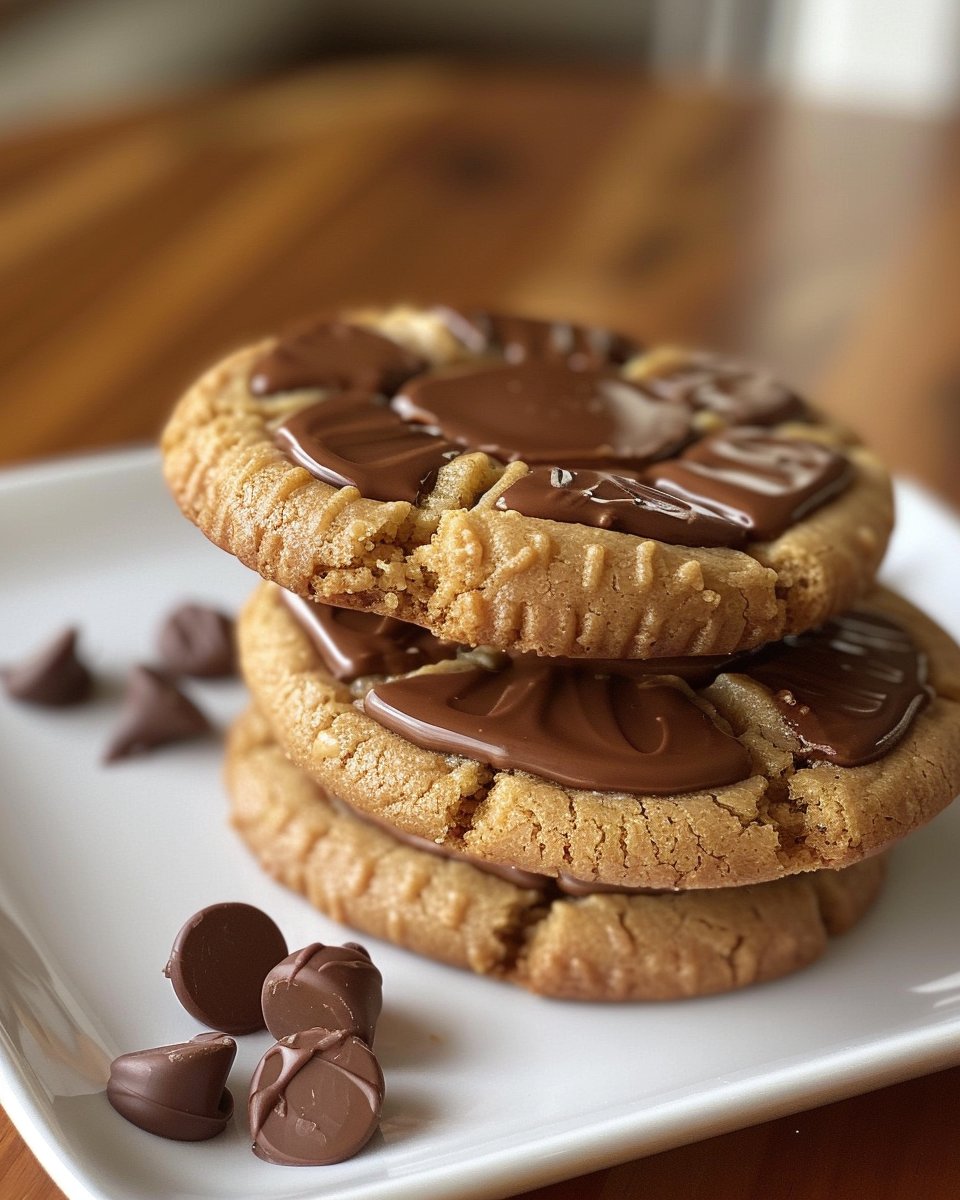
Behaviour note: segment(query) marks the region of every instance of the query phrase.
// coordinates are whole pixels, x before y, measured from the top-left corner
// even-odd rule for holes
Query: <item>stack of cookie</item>
[[[403,308],[311,323],[232,356],[201,379],[178,405],[164,437],[165,475],[183,511],[211,539],[264,577],[239,622],[240,659],[255,705],[232,729],[226,758],[233,822],[267,869],[338,921],[430,956],[554,996],[609,1000],[665,998],[717,992],[776,977],[808,963],[867,910],[882,884],[885,848],[934,816],[960,791],[960,649],[913,606],[873,582],[893,524],[889,477],[870,452],[766,373],[716,356],[641,346],[599,329],[489,314]]]

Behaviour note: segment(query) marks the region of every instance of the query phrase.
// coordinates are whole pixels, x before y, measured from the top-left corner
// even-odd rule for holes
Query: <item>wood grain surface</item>
[[[859,430],[892,465],[960,501],[960,121],[926,122],[804,108],[759,95],[651,82],[629,73],[567,68],[533,69],[415,60],[342,65],[73,126],[67,124],[0,142],[0,462],[13,462],[154,437],[177,391],[221,352],[310,311],[383,300],[474,302],[603,322],[646,337],[704,342],[759,357]],[[528,1200],[604,1200],[644,1195],[663,1200],[803,1200],[860,1196],[954,1200],[960,1191],[960,1149],[953,1132],[960,1068],[528,1193]],[[59,1195],[0,1112],[1,1200],[51,1200]]]

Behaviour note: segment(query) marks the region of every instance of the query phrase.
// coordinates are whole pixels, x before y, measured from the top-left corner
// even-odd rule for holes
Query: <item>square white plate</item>
[[[108,1061],[123,1051],[185,1039],[198,1031],[160,974],[177,928],[200,906],[226,899],[250,901],[274,915],[292,948],[313,940],[343,941],[347,932],[265,877],[225,824],[219,746],[214,739],[103,768],[98,760],[116,715],[118,685],[129,664],[150,659],[157,619],[186,595],[237,608],[254,582],[248,572],[209,544],[177,514],[164,491],[155,453],[137,451],[24,469],[0,475],[0,662],[13,660],[70,621],[82,626],[84,647],[106,685],[95,703],[59,713],[0,703],[0,1100],[46,1169],[70,1198],[125,1200],[159,1197],[265,1200],[500,1196],[960,1062],[960,937],[957,920],[960,808],[906,841],[896,854],[887,892],[862,926],[832,944],[824,960],[792,978],[735,995],[673,1004],[601,1006],[546,1001],[367,940],[384,975],[386,1004],[376,1041],[389,1086],[381,1136],[353,1161],[326,1168],[284,1169],[263,1164],[249,1152],[242,1117],[249,1073],[270,1039],[266,1034],[243,1038],[231,1080],[239,1114],[225,1135],[208,1144],[184,1145],[150,1137],[117,1117],[102,1094]],[[915,486],[900,488],[900,524],[885,576],[959,636],[960,521]],[[223,723],[244,704],[239,685],[207,684],[191,689]]]

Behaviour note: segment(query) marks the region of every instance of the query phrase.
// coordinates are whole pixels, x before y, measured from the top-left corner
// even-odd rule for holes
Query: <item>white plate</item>
[[[386,1006],[376,1039],[389,1087],[381,1137],[350,1163],[295,1171],[263,1164],[250,1153],[241,1119],[210,1144],[184,1145],[150,1137],[117,1117],[102,1094],[107,1064],[119,1052],[188,1038],[199,1028],[179,1006],[161,972],[173,937],[186,916],[224,898],[253,902],[274,915],[292,945],[345,939],[345,931],[264,877],[225,822],[217,744],[193,744],[106,768],[97,761],[116,712],[116,687],[129,663],[150,658],[157,619],[185,594],[236,608],[252,585],[251,575],[211,546],[173,510],[152,452],[128,452],[0,474],[0,662],[16,658],[70,620],[82,625],[85,649],[112,688],[94,704],[59,713],[0,703],[0,1100],[46,1169],[70,1198],[122,1200],[162,1197],[250,1200],[500,1196],[960,1062],[960,941],[956,919],[960,808],[900,847],[887,890],[875,911],[813,967],[786,980],[730,996],[668,1004],[605,1007],[549,1001],[433,964],[367,938],[385,977]],[[885,576],[959,636],[960,524],[943,506],[914,487],[902,486],[900,527]],[[260,1035],[242,1039],[231,1083],[241,1115],[250,1071],[269,1039]],[[193,689],[223,722],[244,703],[238,686],[206,684]]]

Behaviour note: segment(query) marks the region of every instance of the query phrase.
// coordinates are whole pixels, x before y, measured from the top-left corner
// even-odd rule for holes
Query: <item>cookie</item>
[[[323,654],[323,638],[308,618],[328,622],[338,611],[300,601],[274,587],[260,585],[238,622],[241,666],[253,695],[284,752],[313,779],[361,812],[405,832],[479,859],[553,876],[566,873],[588,883],[651,888],[713,888],[757,883],[804,871],[845,867],[878,852],[936,815],[960,789],[960,650],[947,635],[908,603],[882,588],[822,630],[741,658],[670,662],[670,676],[653,676],[649,664],[568,664],[438,648],[449,657],[430,662],[415,642],[406,646],[411,668],[405,675],[368,657],[358,678],[341,666],[338,680]],[[394,634],[384,620],[368,616],[374,637],[390,647]],[[383,722],[394,717],[405,732],[398,733]]]
[[[846,931],[865,913],[877,895],[884,877],[884,860],[877,856],[841,871],[823,871],[750,887],[664,894],[599,893],[578,897],[561,894],[550,879],[530,879],[524,887],[481,869],[460,857],[453,860],[405,843],[334,800],[283,756],[262,716],[253,709],[235,723],[228,740],[226,767],[232,823],[271,876],[304,895],[321,911],[354,928],[439,961],[519,985],[546,996],[584,1000],[664,1000],[722,992],[783,976],[812,962],[825,951],[829,936]]]
[[[176,407],[163,438],[165,476],[182,510],[208,537],[266,578],[306,597],[417,623],[443,639],[552,656],[634,658],[735,652],[812,627],[849,606],[873,579],[893,525],[888,473],[872,455],[767,374],[724,359],[662,347],[647,351],[605,331],[540,321],[402,308],[315,323],[238,352],[202,377]]]

